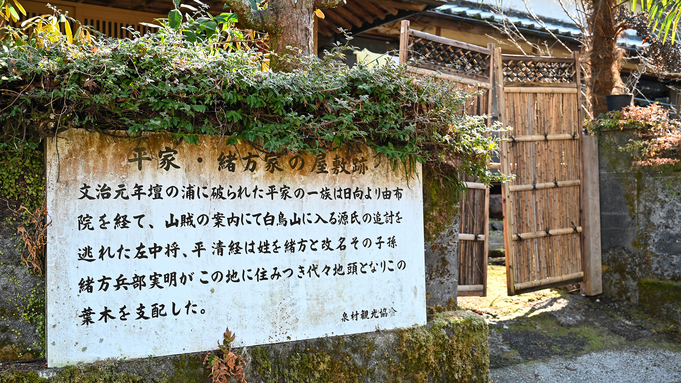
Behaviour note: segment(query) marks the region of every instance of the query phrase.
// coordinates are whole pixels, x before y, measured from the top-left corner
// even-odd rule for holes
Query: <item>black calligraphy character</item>
[[[164,150],[159,151],[159,168],[168,171],[171,166],[176,169],[178,169],[181,167],[174,163],[175,159],[176,161],[175,155],[179,152],[166,146]]]
[[[99,217],[100,225],[100,229],[107,229],[107,227],[106,225],[110,224],[110,221],[108,221],[104,218],[106,218],[106,214],[103,214],[103,215]]]
[[[197,223],[202,226],[206,226],[209,222],[209,216],[206,214],[202,214],[197,217]]]
[[[242,254],[242,248],[240,242],[236,242],[232,240],[229,245],[229,255],[237,255]]]
[[[87,276],[86,278],[81,278],[80,282],[79,283],[79,293],[85,292],[89,293],[93,293],[93,288],[92,283],[93,285],[94,281],[91,277]]]
[[[283,171],[283,169],[279,166],[278,159],[279,161],[279,156],[271,153],[267,153],[265,157],[266,165],[266,171],[271,172],[269,173],[274,173],[275,170],[279,171]]]
[[[208,284],[209,282],[208,280],[204,280],[201,278],[199,279],[200,283],[204,284]],[[208,271],[202,270],[201,273],[203,275],[208,275]]]
[[[116,284],[114,285],[115,291],[116,291],[120,290],[121,286],[124,290],[126,290],[127,292],[129,283],[127,282],[127,278],[122,274],[120,274],[118,278],[116,280]]]
[[[220,185],[212,187],[210,197],[213,199],[218,199],[225,200],[227,199],[224,194],[224,186]]]
[[[84,183],[82,187],[79,189],[82,195],[78,198],[79,200],[82,199],[86,198],[90,200],[94,200],[96,198],[89,195],[89,189],[92,187]]]
[[[172,313],[174,316],[178,316],[181,312],[181,308],[178,310],[177,311],[175,310],[176,304],[174,301],[172,304]]]
[[[376,241],[376,245],[377,245],[380,250],[382,246],[382,244],[385,242],[382,240],[382,236],[378,236],[377,240]]]
[[[352,173],[358,173],[362,175],[364,175],[366,171],[368,168],[366,164],[366,160],[363,156],[359,159],[355,158],[352,159]]]
[[[243,172],[248,171],[253,172],[256,170],[257,164],[253,159],[255,158],[259,158],[257,154],[253,154],[250,152],[248,152],[248,156],[247,156],[243,158],[247,161],[246,165]]]
[[[327,173],[328,174],[326,158],[326,154],[325,152],[321,152],[317,154],[315,158],[315,162],[312,168],[311,172],[316,171],[317,174]]]
[[[146,283],[145,281],[146,275],[141,275],[135,274],[133,277],[132,281],[130,284],[133,288],[134,289],[142,290],[143,287],[146,287]]]
[[[153,184],[155,185],[150,185],[148,189],[148,196],[150,197],[154,200],[162,200],[163,198],[162,196],[163,186],[159,184]]]
[[[336,175],[340,174],[341,173],[350,174],[350,172],[346,169],[347,163],[346,159],[337,155],[336,155],[332,163],[333,167],[332,168],[332,173]]]
[[[194,272],[188,273],[190,274],[185,274],[183,271],[179,279],[181,284],[184,285],[186,285],[187,281],[188,278],[190,283],[193,279]]]
[[[81,325],[90,326],[88,325],[93,324],[95,323],[92,319],[92,315],[95,314],[91,307],[90,307],[83,309],[81,313],[78,317],[82,318],[83,319]]]
[[[206,250],[202,241],[200,241],[195,243],[195,248],[191,251],[194,253],[196,253],[198,258],[200,258],[201,254],[201,252]]]
[[[132,223],[127,219],[127,215],[122,215],[118,213],[117,214],[114,218],[114,229],[125,229],[129,228],[129,224]]]
[[[159,273],[155,272],[153,274],[149,275],[150,283],[150,289],[155,288],[163,289],[164,288],[160,283],[160,279],[163,275]]]
[[[120,184],[119,183],[118,188],[115,192],[116,192],[116,196],[115,194],[114,199],[116,199],[120,198],[128,201],[129,197],[126,193],[126,185],[124,184]]]
[[[396,246],[396,240],[395,236],[390,236],[392,237],[388,237],[387,241],[387,245],[391,248],[395,248]]]
[[[152,307],[152,312],[151,317],[154,318],[164,317],[168,314],[164,312],[165,308],[164,304],[153,303],[151,307]]]
[[[142,198],[140,197],[148,195],[143,191],[144,187],[145,186],[136,183],[133,188],[133,191],[131,195],[132,197],[136,197],[138,198],[138,202]]]
[[[235,172],[235,163],[237,158],[235,154],[231,151],[229,151],[229,154],[225,156],[225,153],[223,152],[219,155],[218,159],[219,163],[218,168],[219,171],[226,169],[230,172]]]
[[[305,163],[304,159],[300,154],[296,154],[289,159],[289,164],[292,170],[302,170],[304,167]]]
[[[140,214],[142,215],[133,216],[133,219],[136,219],[138,224],[138,227],[143,228],[143,227],[141,223],[141,219],[146,216],[144,214]]]
[[[212,218],[214,222],[213,228],[214,227],[218,228],[222,227],[225,227],[225,223],[224,222],[226,217],[225,216],[222,212],[216,212],[213,216]]]
[[[193,213],[189,213],[185,214],[181,214],[181,222],[180,226],[182,227],[189,226],[196,228],[194,221]]]
[[[111,196],[111,187],[110,187],[105,183],[101,185],[97,184],[98,188],[94,190],[97,192],[97,199],[109,199]]]
[[[403,194],[403,189],[398,187],[396,187],[394,191],[395,198],[399,201],[402,198]]]
[[[286,240],[284,247],[285,254],[286,253],[295,253],[295,251],[296,241],[292,239],[288,240]]]
[[[93,258],[92,250],[92,246],[86,246],[78,249],[78,260],[81,261],[92,262],[96,259]]]
[[[349,320],[348,316],[346,312],[343,312],[342,318],[341,321],[344,322],[348,322],[350,319]]]
[[[100,317],[98,320],[98,321],[102,321],[103,320],[107,324],[109,319],[113,320],[116,319],[115,317],[111,315],[112,310],[110,308],[109,310],[107,306],[104,306],[104,310],[101,312],[100,313]]]
[[[133,149],[134,152],[133,157],[128,159],[129,162],[137,162],[137,166],[139,171],[143,170],[142,169],[142,161],[151,161],[151,157],[147,157],[147,149],[142,147],[138,147]]]
[[[145,311],[143,310],[146,308],[141,302],[139,306],[136,310],[137,316],[138,314],[137,318],[134,319],[138,320],[141,319],[146,320],[150,319],[149,317],[145,315]]]
[[[127,316],[131,315],[130,314],[130,313],[125,311],[126,307],[125,305],[119,309],[120,317],[119,319],[122,321],[127,321]]]
[[[224,250],[226,247],[226,246],[223,241],[219,240],[216,242],[214,242],[212,246],[213,250],[213,255],[216,255],[222,257],[224,254]]]
[[[108,282],[109,281],[113,278],[105,276],[102,276],[102,278],[96,281],[100,283],[100,286],[98,290],[98,291],[102,291],[106,292],[110,286]]]
[[[167,244],[165,250],[165,254],[168,258],[172,257],[177,259],[177,255],[180,249],[179,244],[178,246],[177,242],[173,242],[172,244]]]
[[[193,314],[197,314],[197,313],[193,308],[197,307],[197,304],[192,304],[191,301],[188,301],[187,305],[185,305],[185,307],[187,315],[189,315],[190,309]]]
[[[165,283],[169,286],[177,287],[177,276],[176,272],[172,272],[164,274],[164,283]]]
[[[357,262],[352,262],[347,264],[347,275],[358,275],[357,270]]]
[[[153,260],[157,258],[157,254],[160,254],[163,249],[163,247],[155,243],[152,246],[148,248],[149,254],[149,255],[153,256]]]

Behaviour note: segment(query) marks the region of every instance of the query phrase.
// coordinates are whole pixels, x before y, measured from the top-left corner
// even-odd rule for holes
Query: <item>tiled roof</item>
[[[576,24],[546,17],[542,17],[543,25],[531,17],[530,14],[516,11],[510,11],[503,15],[490,6],[476,2],[458,1],[460,2],[450,2],[427,12],[451,16],[486,23],[501,24],[504,18],[510,23],[522,30],[526,30],[530,32],[545,33],[548,31],[560,38],[575,40],[580,39],[582,35],[582,31],[578,28]],[[619,44],[631,49],[640,49],[643,45],[642,39],[638,37],[631,30],[630,33],[625,33],[618,41]],[[559,7],[556,12],[563,12]]]

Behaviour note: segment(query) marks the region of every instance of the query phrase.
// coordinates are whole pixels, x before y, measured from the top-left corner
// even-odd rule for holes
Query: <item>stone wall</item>
[[[681,325],[681,246],[681,167],[654,169],[631,167],[631,156],[618,149],[636,136],[632,131],[608,131],[601,134],[599,140],[601,224],[604,293],[616,298],[622,298],[668,318]]]
[[[488,327],[486,321],[476,314],[464,311],[454,311],[439,314],[425,326],[411,328],[335,337],[244,348],[235,351],[244,357],[246,362],[246,381],[253,383],[268,382],[489,382],[489,360]],[[82,382],[103,381],[136,382],[208,382],[208,371],[202,367],[203,353],[98,363],[84,366],[42,370],[28,374],[9,371],[0,377],[0,382],[5,378],[9,381],[48,382]]]

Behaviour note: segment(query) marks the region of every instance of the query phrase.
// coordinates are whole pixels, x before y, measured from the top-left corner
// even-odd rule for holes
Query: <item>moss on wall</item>
[[[388,382],[488,382],[489,361],[488,334],[487,324],[479,317],[468,312],[460,311],[451,311],[438,314],[435,320],[426,327],[417,327],[410,329],[400,330],[399,340],[396,347],[397,358],[391,360],[389,369],[391,373]]]
[[[675,281],[662,280],[651,278],[643,278],[638,281],[639,293],[639,303],[650,312],[674,321],[681,324],[681,282]]]
[[[489,368],[488,325],[482,317],[472,312],[460,310],[440,313],[425,326],[418,326],[411,328],[315,339],[256,347],[237,349],[247,360],[246,379],[249,383],[314,382],[348,383],[361,382],[489,382]],[[208,369],[201,364],[202,354],[192,354],[125,361],[109,362],[50,370],[54,376],[44,380],[34,373],[6,372],[0,375],[0,383],[27,382],[74,383],[115,382],[127,383],[140,382],[208,382]]]
[[[428,325],[382,332],[299,342],[293,346],[287,344],[248,348],[247,381],[272,383],[287,382],[432,382],[487,382],[489,371],[488,327],[486,321],[476,314],[460,310],[440,313]]]
[[[426,169],[424,169],[423,178],[424,227],[424,236],[426,242],[431,242],[437,239],[438,235],[449,229],[454,219],[459,213],[459,200],[463,191],[451,183],[442,182]]]

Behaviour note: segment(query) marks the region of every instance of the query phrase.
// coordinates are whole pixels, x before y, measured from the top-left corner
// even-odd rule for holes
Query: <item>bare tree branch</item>
[[[237,14],[241,24],[247,28],[262,31],[270,31],[268,30],[275,20],[276,16],[270,9],[264,10],[253,10],[250,4],[249,0],[224,0],[222,1],[231,7]]]

